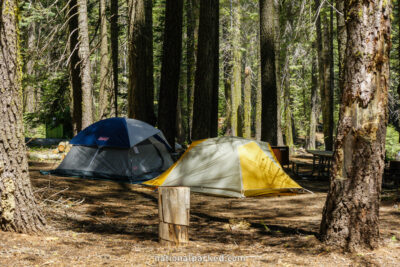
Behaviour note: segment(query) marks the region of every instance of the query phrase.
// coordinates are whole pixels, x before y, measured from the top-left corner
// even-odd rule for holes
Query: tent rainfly
[[[83,130],[69,142],[74,145],[61,164],[51,173],[60,175],[101,178],[133,183],[139,183],[154,178],[167,169],[173,164],[169,151],[171,148],[161,131],[146,123],[138,120],[123,118],[110,118],[95,123]]]
[[[255,141],[236,137],[221,137],[202,140],[193,142],[180,159],[161,175],[156,178],[142,183],[145,185],[157,187],[162,186],[186,186],[191,188],[191,191],[221,196],[234,197],[244,197],[264,195],[290,195],[306,191],[288,176],[281,167],[268,143]]]

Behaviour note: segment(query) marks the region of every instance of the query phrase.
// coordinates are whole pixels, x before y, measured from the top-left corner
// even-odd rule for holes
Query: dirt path
[[[52,164],[44,163],[31,163],[31,177],[38,200],[43,208],[50,230],[41,236],[32,236],[0,232],[0,266],[89,266],[176,265],[191,266],[195,264],[211,265],[270,266],[366,266],[400,266],[400,210],[392,196],[392,192],[385,192],[381,210],[381,223],[382,247],[378,250],[352,254],[343,254],[330,251],[320,244],[316,237],[320,222],[322,209],[326,195],[327,182],[307,181],[298,181],[305,187],[315,192],[314,194],[286,197],[238,199],[211,197],[193,193],[191,197],[191,212],[190,245],[184,248],[164,247],[159,246],[157,241],[158,229],[157,202],[156,193],[139,186],[103,181],[47,176],[41,175],[37,170],[54,168]],[[165,262],[169,260],[193,261],[177,263]]]

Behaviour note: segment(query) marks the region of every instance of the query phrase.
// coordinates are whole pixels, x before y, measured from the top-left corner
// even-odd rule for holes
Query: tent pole
[[[89,170],[94,160],[98,154],[98,153],[101,148],[99,147],[98,147],[95,154],[93,156],[87,168],[86,167],[86,171],[90,171]],[[85,178],[85,175],[84,176]]]

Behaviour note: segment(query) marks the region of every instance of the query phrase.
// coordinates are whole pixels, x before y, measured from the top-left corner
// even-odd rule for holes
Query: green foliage
[[[24,124],[25,136],[33,138],[45,138],[46,136],[46,131],[45,124],[40,122],[33,114],[24,114]]]
[[[396,155],[400,152],[399,133],[396,131],[395,127],[389,124],[387,128],[386,143],[386,156],[388,160],[394,160],[396,159]]]

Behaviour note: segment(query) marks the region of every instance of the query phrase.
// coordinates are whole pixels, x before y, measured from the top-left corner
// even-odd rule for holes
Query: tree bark
[[[398,41],[399,39],[398,49],[397,54],[398,52],[398,70],[400,73],[400,18],[398,21],[398,29],[399,27],[398,36]],[[400,119],[399,117],[396,128],[399,133],[399,144],[400,142]],[[397,14],[399,18],[400,16],[400,1],[397,1]],[[397,93],[400,99],[400,84],[399,82],[397,89]]]
[[[329,84],[329,112],[328,110],[329,116],[329,120],[328,118],[330,135],[329,144],[327,150],[333,150],[334,142],[334,93],[335,89],[334,82],[335,79],[334,74],[334,46],[333,42],[334,36],[334,22],[333,24],[334,17],[333,12],[334,14],[334,9],[332,5],[331,4],[330,11],[330,16],[329,39],[329,79],[330,83]]]
[[[176,129],[176,139],[179,144],[183,144],[184,143],[187,136],[185,132],[185,127],[184,127],[186,122],[184,119],[185,109],[184,111],[185,104],[185,100],[184,102],[186,90],[187,88],[185,84],[181,84],[180,86],[179,84],[179,91],[177,105]],[[181,72],[181,77],[183,76]]]
[[[241,78],[242,74],[242,67],[241,38],[240,25],[241,17],[241,11],[240,2],[237,0],[232,0],[232,19],[231,32],[232,40],[231,44],[233,60],[232,61],[232,89],[231,93],[232,99],[232,113],[231,118],[232,134],[235,136],[243,136],[243,132],[242,125],[239,123],[243,120],[240,118],[241,114],[239,111],[239,108],[242,104],[242,82]]]
[[[34,69],[35,61],[33,57],[36,48],[35,43],[36,45],[36,22],[32,21],[28,27],[27,50],[28,48],[28,59],[25,65],[25,73],[27,77],[27,81],[24,92],[24,112],[31,113],[35,112],[37,109],[37,94],[35,88],[32,84],[33,84],[33,78],[35,71]]]
[[[218,124],[219,112],[219,0],[217,0],[215,4],[214,13],[215,19],[213,20],[214,26],[215,35],[215,39],[213,43],[214,47],[213,48],[213,75],[212,96],[212,105],[210,125],[210,137],[218,137],[218,128],[219,122]]]
[[[259,67],[258,76],[257,86],[256,93],[256,101],[255,106],[256,104],[255,111],[255,130],[256,128],[255,136],[256,140],[260,141],[261,140],[261,136],[262,116],[262,94],[261,75],[261,70]]]
[[[71,93],[70,91],[71,99],[71,114],[73,130],[74,135],[75,135],[82,130],[82,82],[80,74],[81,64],[81,60],[78,52],[79,46],[79,37],[77,0],[71,0],[69,3],[68,19],[69,27],[69,42],[70,58],[69,65],[70,81]]]
[[[87,4],[87,0],[78,0],[78,16],[79,38],[79,54],[81,61],[80,70],[81,68],[82,94],[82,128],[86,128],[93,123],[93,104],[92,83],[91,72],[90,53],[89,40],[88,23]]]
[[[0,83],[0,193],[0,229],[4,231],[27,233],[39,232],[44,230],[45,221],[34,198],[29,177],[28,165],[25,148],[24,135],[22,116],[22,98],[20,97],[21,87],[21,64],[19,56],[18,21],[17,6],[18,2],[15,0],[5,0],[0,3]]]
[[[194,83],[196,60],[196,41],[198,33],[198,15],[199,17],[198,7],[199,5],[198,0],[186,0],[186,8],[187,29],[186,27],[187,35],[187,48],[186,50],[187,70],[187,128],[188,140],[191,140],[191,135],[193,112],[194,88]]]
[[[324,136],[325,150],[333,150],[333,89],[334,91],[333,84],[333,51],[332,44],[331,40],[332,36],[331,28],[333,25],[330,19],[328,20],[327,13],[322,16],[324,27],[323,26],[324,34],[321,38],[322,44],[322,59],[321,57],[322,64],[323,82],[321,88],[322,115],[323,121],[323,130]],[[333,18],[333,15],[330,17]]]
[[[223,80],[224,84],[225,106],[225,124],[224,126],[225,130],[225,134],[231,136],[233,135],[232,126],[232,85],[231,81],[232,71],[232,56],[230,36],[230,27],[229,20],[230,22],[230,17],[223,20],[222,31],[222,38],[226,44],[226,48],[223,54]]]
[[[168,142],[172,145],[175,143],[176,133],[176,127],[171,127],[171,125],[176,125],[177,105],[178,100],[179,84],[180,70],[182,54],[182,30],[183,8],[183,0],[167,0],[166,5],[165,24],[162,62],[158,115],[158,127],[164,134]]]
[[[284,144],[282,128],[282,108],[283,104],[282,97],[282,90],[280,80],[281,82],[280,55],[281,44],[280,35],[280,20],[279,22],[280,14],[280,10],[279,1],[274,1],[275,9],[274,15],[275,15],[274,19],[275,33],[275,65],[277,93],[277,146],[283,146]]]
[[[318,73],[317,68],[318,70],[317,57],[316,52],[312,51],[312,67],[311,80],[312,78],[311,85],[311,106],[310,121],[309,136],[308,145],[308,149],[315,149],[316,147],[316,131],[318,120],[320,108],[319,104],[318,85]],[[316,42],[314,42],[313,45],[313,51],[316,47]]]
[[[277,94],[275,64],[275,38],[274,15],[275,11],[274,0],[259,0],[260,10],[260,38],[261,60],[261,70],[262,92],[262,134],[261,139],[275,145],[277,144]]]
[[[114,104],[113,102],[114,113],[115,117],[118,117],[118,86],[119,84],[118,79],[119,75],[118,70],[119,61],[118,56],[118,44],[119,32],[118,19],[119,15],[118,10],[118,0],[111,0],[111,17],[110,21],[111,35],[111,50],[112,58],[113,80],[113,98]]]
[[[156,120],[154,113],[154,92],[153,69],[153,46],[152,23],[152,0],[130,0],[130,7],[129,48],[129,67],[128,102],[128,117],[138,119],[146,122],[155,126]]]
[[[344,69],[344,88],[333,164],[330,182],[330,187],[324,209],[320,230],[322,240],[329,244],[341,247],[351,251],[360,248],[377,248],[379,241],[379,207],[382,177],[384,167],[386,130],[388,115],[387,107],[388,101],[387,96],[389,84],[389,54],[391,43],[391,28],[390,24],[391,6],[390,1],[384,0],[367,1],[358,0],[345,3],[345,12],[348,37]]]
[[[284,111],[285,117],[285,138],[286,144],[289,148],[290,155],[294,154],[294,133],[293,135],[294,129],[293,131],[294,126],[292,122],[292,101],[290,93],[290,71],[288,67],[288,73],[286,74],[284,78],[284,82],[283,87],[284,85],[284,99],[285,113]],[[288,59],[288,63],[290,66],[290,59]],[[286,52],[288,53],[286,54],[290,54],[290,50]]]
[[[344,10],[345,1],[343,0],[336,0],[336,5],[337,13],[336,11],[337,21],[337,30],[338,38],[337,36],[338,44],[338,56],[339,78],[339,92],[341,96],[341,94],[343,90],[343,79],[344,73],[343,75],[344,63],[344,57],[346,49],[347,35],[346,27],[345,23]]]
[[[199,40],[198,42],[197,63],[195,82],[193,120],[192,135],[192,139],[196,140],[216,136],[217,116],[216,109],[218,102],[218,51],[218,27],[219,1],[213,0],[202,0],[200,4]]]
[[[243,126],[244,124],[243,131],[243,137],[249,139],[252,137],[251,132],[251,86],[252,72],[250,68],[246,66],[245,73],[245,77],[244,94],[244,98],[243,109],[244,113]]]
[[[101,25],[100,30],[100,36],[101,40],[100,47],[100,83],[99,94],[98,115],[99,120],[104,119],[109,115],[109,64],[108,41],[107,27],[106,8],[106,0],[100,0],[100,21]]]

